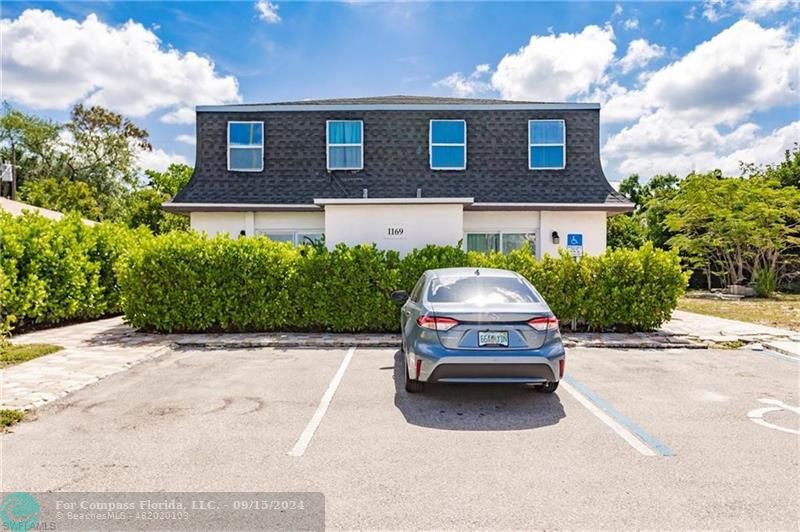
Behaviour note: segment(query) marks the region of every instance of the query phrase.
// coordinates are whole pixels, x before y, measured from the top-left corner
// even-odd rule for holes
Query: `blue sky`
[[[800,42],[798,38],[798,0],[706,0],[698,2],[401,2],[256,2],[2,2],[2,98],[27,111],[63,121],[71,105],[80,101],[102,104],[126,114],[149,130],[156,152],[141,157],[144,166],[162,167],[170,161],[194,161],[192,106],[205,103],[252,102],[392,94],[429,94],[562,101],[597,101],[602,103],[602,156],[607,175],[613,182],[634,171],[646,177],[661,172],[703,171],[716,167],[735,174],[739,159],[762,163],[778,160],[782,151],[800,139]]]

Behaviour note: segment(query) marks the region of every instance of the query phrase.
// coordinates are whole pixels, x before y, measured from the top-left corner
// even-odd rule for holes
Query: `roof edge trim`
[[[452,204],[470,205],[475,202],[473,197],[431,197],[419,198],[413,197],[411,198],[314,198],[314,205],[415,205]]]
[[[196,105],[196,112],[298,112],[306,112],[315,111],[320,112],[343,111],[404,111],[413,110],[436,111],[511,110],[552,110],[557,111],[600,110],[600,103],[540,103],[530,104],[508,103],[498,103],[494,104],[287,104],[242,104],[220,105]]]
[[[238,212],[261,211],[282,211],[286,212],[299,211],[322,211],[321,207],[311,204],[271,204],[249,203],[183,203],[167,202],[162,204],[162,208],[169,212],[181,213],[196,212]]]

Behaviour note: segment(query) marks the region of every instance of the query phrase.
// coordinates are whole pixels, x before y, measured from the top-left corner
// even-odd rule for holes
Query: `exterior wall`
[[[606,212],[558,211],[542,211],[539,244],[539,257],[549,254],[556,255],[561,247],[566,249],[567,233],[577,233],[583,235],[583,253],[593,255],[602,254],[606,249],[606,240],[607,216]],[[557,245],[552,242],[552,231],[557,231],[561,242]]]
[[[381,249],[394,249],[403,254],[427,244],[456,245],[469,232],[495,231],[514,232],[535,232],[537,236],[537,256],[558,254],[558,248],[566,248],[567,235],[571,233],[583,234],[583,252],[587,254],[602,254],[606,248],[606,230],[607,216],[605,212],[565,211],[463,211],[462,205],[327,205],[324,212],[191,212],[191,228],[213,235],[225,232],[235,237],[244,229],[249,236],[256,230],[324,230],[327,246],[332,247],[341,242],[351,245],[374,243]],[[402,236],[389,236],[386,231],[391,227],[404,229]],[[552,231],[557,231],[561,239],[558,245],[552,243]]]
[[[254,226],[256,230],[317,230],[322,232],[325,226],[325,213],[321,210],[318,212],[259,212],[255,213],[255,217]]]
[[[192,212],[190,215],[190,224],[192,229],[202,232],[205,232],[211,236],[221,233],[227,233],[231,236],[238,236],[242,230],[246,230],[248,218],[252,219],[253,212]]]
[[[221,233],[227,233],[232,236],[238,236],[243,229],[247,235],[253,235],[255,230],[315,230],[322,231],[325,225],[325,216],[323,211],[317,212],[191,212],[190,221],[192,229],[205,232],[212,236]]]
[[[325,242],[331,248],[341,242],[351,245],[366,243],[375,243],[379,249],[393,249],[405,254],[414,249],[428,244],[455,245],[463,238],[463,210],[462,205],[431,204],[433,205],[326,205],[325,210]],[[387,234],[389,228],[403,228],[402,236],[391,236]]]
[[[464,232],[497,231],[504,231],[535,232],[539,227],[539,211],[465,211],[463,220]]]

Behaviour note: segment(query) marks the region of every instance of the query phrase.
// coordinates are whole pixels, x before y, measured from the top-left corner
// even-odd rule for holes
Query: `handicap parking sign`
[[[583,234],[567,234],[567,246],[583,247]]]

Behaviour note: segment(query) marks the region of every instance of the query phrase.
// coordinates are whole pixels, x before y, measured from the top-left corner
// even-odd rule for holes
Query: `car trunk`
[[[432,303],[431,306],[436,316],[451,318],[457,320],[458,324],[446,331],[438,330],[438,337],[444,347],[452,349],[463,349],[486,350],[490,349],[509,350],[538,349],[543,345],[547,337],[554,329],[540,331],[531,326],[528,322],[536,317],[551,317],[552,313],[546,305],[541,303],[526,303],[494,304],[490,306],[466,306],[462,303]]]

